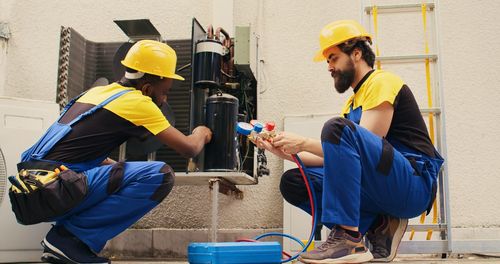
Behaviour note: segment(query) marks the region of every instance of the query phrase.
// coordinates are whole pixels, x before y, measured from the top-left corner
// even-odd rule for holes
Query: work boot
[[[110,263],[108,259],[97,256],[88,246],[75,236],[68,231],[62,226],[53,226],[41,243],[44,248],[44,252],[41,259],[46,262],[58,264],[106,264]]]
[[[378,223],[371,227],[366,234],[367,240],[371,246],[371,250],[374,257],[373,262],[389,262],[393,260],[397,254],[397,250],[402,239],[405,233],[408,223],[408,219],[401,219],[386,215],[382,215],[379,219]]]
[[[320,245],[320,246],[309,252],[302,253],[299,259],[301,262],[308,263],[360,263],[368,262],[374,258],[363,242],[363,236],[359,233],[357,238],[356,238],[346,233],[345,230],[339,227],[333,227],[326,241]]]

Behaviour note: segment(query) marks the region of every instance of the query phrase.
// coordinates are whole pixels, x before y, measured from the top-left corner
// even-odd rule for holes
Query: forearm
[[[303,151],[308,152],[318,157],[323,158],[323,152],[322,148],[321,141],[315,139],[309,138],[305,138],[303,143],[301,147],[301,151]]]
[[[298,156],[301,160],[305,166],[313,166],[315,167],[319,166],[323,166],[323,157],[321,157],[311,153],[303,151],[304,152],[297,153]],[[295,162],[290,154],[286,154],[282,152],[271,152],[280,158],[286,160],[293,162]]]
[[[203,134],[199,133],[195,134],[192,134],[188,136],[188,139],[190,143],[190,152],[185,154],[188,155],[186,156],[192,157],[196,156],[201,152],[205,145],[205,137]]]
[[[309,152],[301,152],[297,154],[305,166],[310,167],[316,167],[323,166],[323,157],[321,157]]]

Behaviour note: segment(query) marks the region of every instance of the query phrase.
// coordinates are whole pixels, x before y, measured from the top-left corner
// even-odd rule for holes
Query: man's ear
[[[354,57],[353,60],[357,62],[362,58],[362,51],[360,49],[356,48],[355,48],[352,53],[353,57]]]
[[[144,83],[141,88],[142,94],[146,96],[150,96],[151,97],[153,90],[153,88],[150,83]]]

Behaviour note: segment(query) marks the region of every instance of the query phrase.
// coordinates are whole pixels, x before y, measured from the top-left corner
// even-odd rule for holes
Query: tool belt
[[[24,225],[28,225],[51,221],[55,218],[63,215],[80,203],[86,196],[88,189],[86,176],[82,173],[77,173],[67,168],[63,165],[37,161],[35,162],[25,162],[18,164],[19,171],[17,175],[8,178],[12,185],[9,189],[9,197],[11,202],[12,208],[18,222]]]

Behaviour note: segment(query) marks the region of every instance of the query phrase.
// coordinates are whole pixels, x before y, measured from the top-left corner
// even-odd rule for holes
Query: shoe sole
[[[302,263],[317,264],[330,264],[351,263],[362,263],[370,261],[374,258],[370,251],[368,251],[364,253],[351,254],[340,258],[334,259],[327,259],[319,260],[307,259],[299,258],[299,261],[304,262]]]
[[[60,264],[65,264],[67,263],[63,261],[53,254],[48,252],[44,252],[41,257],[41,261],[45,263]]]
[[[384,258],[373,259],[372,262],[390,262],[396,257],[398,248],[399,248],[400,243],[406,231],[408,224],[408,219],[401,219],[401,220],[398,227],[396,232],[393,237],[393,241],[391,245],[391,253],[388,257]]]
[[[44,239],[41,243],[41,244],[47,252],[44,253],[49,253],[60,261],[62,261],[58,263],[65,264],[81,264],[78,262],[74,261],[68,257],[62,252],[54,246],[52,245],[44,238]],[[90,264],[108,264],[111,262],[94,262],[92,263],[87,263]],[[43,258],[43,254],[42,253],[42,256]]]

